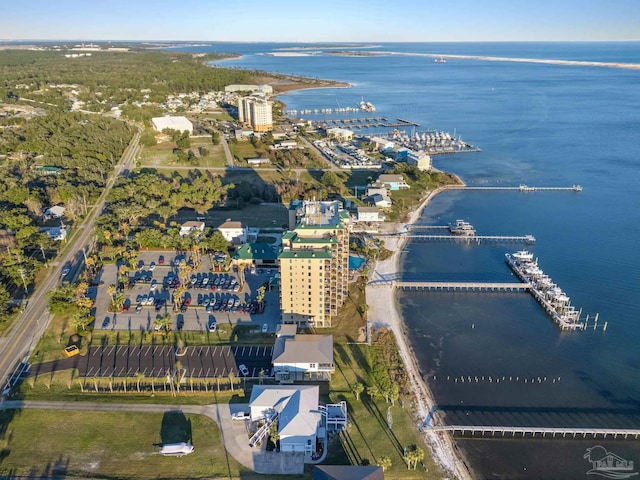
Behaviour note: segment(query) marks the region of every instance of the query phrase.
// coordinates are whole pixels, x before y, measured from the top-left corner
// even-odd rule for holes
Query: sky
[[[615,41],[640,40],[640,0],[315,0],[128,0],[28,0],[20,2],[8,0],[0,10],[0,40],[120,40],[288,42],[432,42],[505,41]]]

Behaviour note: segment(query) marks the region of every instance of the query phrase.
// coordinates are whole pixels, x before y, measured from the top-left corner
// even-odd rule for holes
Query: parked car
[[[209,320],[208,324],[208,328],[209,332],[215,332],[217,329],[217,321],[214,319],[216,318],[213,318]]]
[[[122,312],[128,312],[130,308],[131,304],[131,301],[128,299],[126,299],[123,304],[122,310],[124,311]]]
[[[188,307],[191,303],[192,300],[191,297],[186,297],[184,300],[183,305],[187,306]]]
[[[64,277],[70,273],[70,269],[68,268],[66,268],[62,270],[61,275],[63,277]]]
[[[250,414],[251,413],[242,411],[240,412],[236,412],[232,414],[232,420],[243,420],[243,421],[250,418]]]
[[[242,375],[246,377],[247,376],[249,375],[249,371],[245,364],[240,364],[238,367],[239,370]]]
[[[137,314],[138,313],[142,310],[142,304],[140,303],[138,303],[135,310]]]
[[[267,333],[268,331],[268,325],[269,324],[265,323],[262,326],[262,333]]]
[[[165,302],[163,299],[159,299],[161,300],[156,301],[155,305],[155,309],[156,311],[160,311],[165,304]]]
[[[155,262],[151,262],[149,266],[149,270],[152,271],[154,271],[156,267],[156,266]]]
[[[151,291],[155,291],[155,290],[157,287],[157,280],[153,279],[151,283],[150,288]]]
[[[165,261],[165,259],[163,255],[160,255],[158,261],[158,265],[164,265]]]

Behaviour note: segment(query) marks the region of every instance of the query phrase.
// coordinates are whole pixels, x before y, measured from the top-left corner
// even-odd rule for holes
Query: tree
[[[361,315],[364,320],[368,319],[367,318],[367,313],[369,309],[370,308],[368,304],[361,304],[358,308]]]
[[[352,389],[356,397],[356,400],[360,400],[359,399],[360,394],[364,391],[365,388],[363,384],[359,382],[357,383],[355,383],[352,387]]]
[[[75,328],[77,333],[85,332],[87,324],[88,324],[90,319],[88,316],[88,310],[82,309],[73,314],[70,320],[71,325]]]
[[[321,183],[326,186],[331,187],[336,187],[340,185],[340,180],[338,176],[334,172],[329,170],[324,173],[323,174],[321,178]]]
[[[140,384],[141,380],[145,378],[145,376],[143,373],[139,372],[136,373],[137,391],[140,392]]]
[[[395,405],[395,401],[399,398],[399,389],[398,385],[394,383],[390,387],[385,393],[385,395],[389,399],[387,400],[391,402],[392,406]]]
[[[374,385],[371,385],[366,387],[367,393],[372,400],[375,400],[380,394],[380,390],[378,386]]]
[[[271,442],[275,445],[276,445],[279,440],[280,439],[278,429],[279,431],[279,425],[277,420],[274,420],[269,427],[269,438]]]
[[[233,393],[234,389],[234,385],[235,375],[233,372],[229,372],[228,376],[231,390]]]
[[[0,284],[0,318],[1,318],[8,314],[10,310],[9,305],[10,307],[10,298],[11,298],[10,294],[2,284]]]
[[[379,459],[378,464],[383,470],[384,471],[392,466],[392,461],[390,457],[386,456],[381,456]]]
[[[156,316],[154,320],[154,330],[162,332],[166,336],[170,332],[171,328],[172,321],[171,314],[167,312],[166,314]]]

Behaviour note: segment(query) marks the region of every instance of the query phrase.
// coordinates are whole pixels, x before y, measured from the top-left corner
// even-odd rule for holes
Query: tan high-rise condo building
[[[244,97],[239,100],[238,107],[238,118],[240,122],[250,125],[254,132],[265,132],[273,130],[272,117],[272,103],[265,99],[260,97],[250,96],[252,97]]]
[[[341,209],[339,201],[297,201],[291,203],[289,211],[290,221],[290,231],[285,234],[282,241],[283,250],[279,257],[280,269],[280,295],[282,318],[282,323],[308,324],[318,327],[330,327],[338,309],[343,303],[348,293],[349,216],[347,212]]]

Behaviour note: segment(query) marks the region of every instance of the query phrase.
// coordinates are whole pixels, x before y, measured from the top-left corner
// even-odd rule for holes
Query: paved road
[[[234,160],[229,148],[226,140],[224,137],[224,135],[220,135],[221,144],[222,144],[225,155],[229,168],[234,168]]]
[[[74,265],[72,275],[77,273],[81,268],[77,266],[83,262],[83,249],[89,248],[93,235],[93,226],[96,219],[103,209],[106,198],[117,177],[127,170],[131,170],[135,164],[135,159],[138,149],[138,143],[141,131],[137,131],[123,155],[114,173],[107,182],[101,196],[93,209],[82,224],[75,229],[75,237],[59,256],[57,266],[51,268],[47,277],[38,287],[29,298],[25,311],[16,318],[9,332],[0,345],[0,388],[5,385],[8,378],[17,365],[24,357],[29,355],[32,349],[44,332],[50,321],[45,294],[58,285],[61,277],[61,272],[65,265]]]

